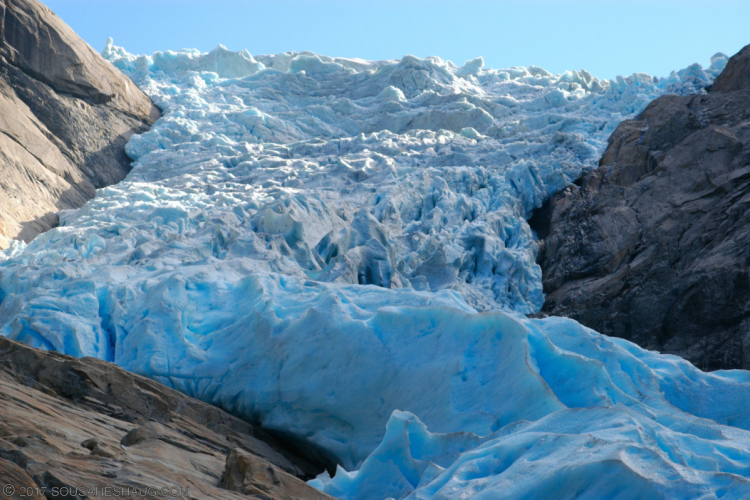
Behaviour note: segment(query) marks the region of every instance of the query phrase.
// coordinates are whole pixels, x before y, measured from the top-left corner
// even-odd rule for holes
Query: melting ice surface
[[[544,199],[596,164],[614,127],[662,94],[702,92],[727,62],[725,55],[714,56],[707,71],[696,65],[659,80],[643,74],[604,82],[583,71],[553,75],[538,67],[489,70],[476,58],[459,67],[438,58],[368,61],[289,53],[257,57],[220,48],[206,54],[188,50],[135,57],[109,43],[103,55],[132,77],[165,112],[150,132],[132,138],[126,151],[136,162],[126,181],[103,190],[83,208],[61,214],[61,227],[0,254],[0,334],[43,348],[106,359],[263,424],[308,439],[334,454],[343,466],[333,479],[324,474],[311,484],[338,497],[350,499],[527,498],[573,497],[592,498],[741,498],[750,495],[750,373],[742,371],[703,373],[679,358],[648,352],[626,341],[602,336],[567,319],[529,320],[523,315],[537,312],[543,301],[533,235],[525,219]]]

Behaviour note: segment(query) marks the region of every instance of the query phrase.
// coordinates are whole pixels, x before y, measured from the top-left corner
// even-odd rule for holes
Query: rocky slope
[[[135,85],[82,40],[50,10],[35,0],[0,0],[0,248],[7,247],[10,239],[28,240],[58,223],[55,212],[80,206],[95,195],[95,189],[120,181],[130,169],[130,161],[124,153],[124,145],[132,134],[144,131],[159,117],[159,111]]]
[[[78,359],[52,352],[41,351],[0,337],[0,499],[42,498],[34,488],[47,487],[46,498],[106,498],[103,488],[111,488],[109,496],[126,488],[146,492],[145,498],[238,499],[242,498],[323,500],[329,497],[308,486],[301,478],[309,478],[323,470],[291,452],[275,437],[214,407],[185,396],[148,379],[129,373],[112,364],[91,358]],[[77,496],[54,496],[52,488],[78,488]]]
[[[732,58],[706,95],[666,96],[656,99],[636,119],[623,122],[612,135],[599,168],[583,176],[575,185],[552,197],[529,221],[541,239],[538,261],[543,268],[546,314],[569,316],[602,333],[632,340],[647,348],[680,355],[703,369],[750,368],[750,224],[750,45]]]

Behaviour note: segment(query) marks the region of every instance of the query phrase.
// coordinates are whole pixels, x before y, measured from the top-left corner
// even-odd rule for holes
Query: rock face
[[[0,248],[6,247],[11,239],[28,240],[57,224],[56,211],[78,207],[95,195],[95,189],[120,181],[130,169],[130,161],[124,153],[124,146],[131,134],[145,131],[159,116],[159,111],[135,85],[82,40],[50,10],[35,0],[0,0]]]
[[[250,498],[279,499],[330,499],[298,478],[311,478],[323,469],[296,456],[271,435],[214,407],[188,397],[148,379],[127,372],[112,364],[91,358],[80,359],[40,350],[0,337],[0,485],[11,484],[16,492],[0,491],[0,499],[34,498],[29,489],[39,487],[134,488],[144,492],[160,490],[146,498],[191,498],[232,499],[249,498],[239,492],[251,493]],[[116,496],[112,489],[108,495],[89,490],[71,495],[46,498],[90,498]],[[248,490],[250,484],[256,484],[256,490]],[[221,486],[234,486],[231,492]],[[167,494],[161,488],[171,489]]]
[[[239,449],[234,449],[228,455],[225,469],[219,486],[229,490],[269,500],[295,500],[299,499],[312,500],[325,500],[331,497],[309,486],[299,479],[281,470],[277,467],[255,455],[251,454]]]
[[[750,45],[748,45],[732,58],[731,62],[717,78],[712,86],[712,91],[717,92],[728,92],[740,90],[750,90]]]
[[[667,96],[655,99],[637,119],[623,122],[613,134],[597,169],[583,176],[577,183],[551,198],[529,221],[541,240],[538,261],[543,268],[546,313],[568,316],[602,333],[628,339],[648,348],[685,357],[701,369],[750,368],[750,211],[750,45],[732,58],[707,95]]]

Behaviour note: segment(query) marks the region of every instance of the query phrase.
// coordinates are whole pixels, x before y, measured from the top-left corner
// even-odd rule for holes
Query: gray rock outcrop
[[[542,267],[546,301],[542,312],[572,317],[601,333],[629,339],[647,348],[684,357],[703,370],[750,367],[750,45],[734,56],[706,95],[666,96],[654,100],[638,118],[623,122],[611,136],[599,168],[583,176],[578,182],[551,198],[529,221],[541,240],[538,261]]]
[[[159,116],[159,111],[131,81],[98,54],[49,9],[35,0],[0,0],[0,248],[7,247],[11,239],[28,240],[57,224],[57,211],[79,207],[94,196],[96,189],[118,182],[129,172],[130,162],[124,151],[124,145],[132,134],[145,131]]]

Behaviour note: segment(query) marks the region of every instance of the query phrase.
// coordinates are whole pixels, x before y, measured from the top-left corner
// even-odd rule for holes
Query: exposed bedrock
[[[685,357],[701,369],[750,368],[750,211],[750,45],[734,56],[706,95],[666,96],[656,99],[636,119],[623,122],[614,132],[598,168],[552,198],[529,221],[541,240],[538,261],[543,270],[543,284],[546,295],[543,313],[568,316],[604,334],[626,338],[650,349]]]
[[[47,487],[47,498],[102,498],[109,496],[160,498],[229,499],[255,498],[274,499],[330,499],[303,482],[324,469],[298,456],[272,435],[215,407],[188,397],[151,380],[132,374],[110,363],[91,358],[79,359],[53,352],[43,351],[0,337],[0,484],[7,486],[0,494],[0,499],[45,498],[35,488]],[[51,496],[50,488],[83,488],[68,496]],[[128,488],[140,492],[132,495],[123,493]],[[109,494],[102,494],[104,487],[110,487]]]
[[[48,8],[35,0],[0,0],[0,248],[7,247],[11,239],[28,240],[57,224],[56,211],[78,207],[94,196],[96,189],[120,181],[130,170],[130,161],[124,152],[124,146],[132,134],[145,131],[159,116],[159,110],[131,81],[82,40]]]

